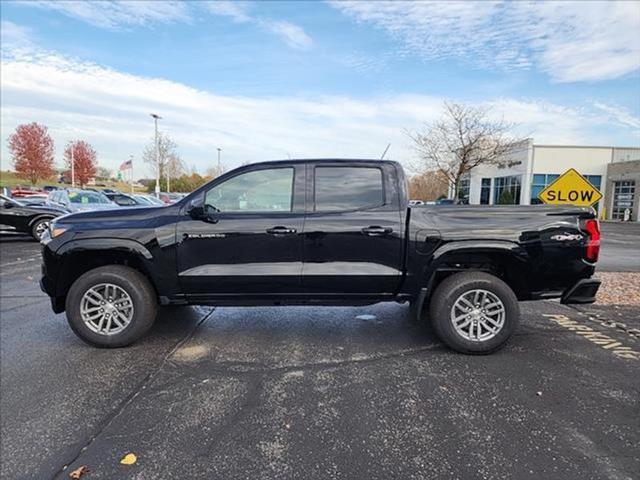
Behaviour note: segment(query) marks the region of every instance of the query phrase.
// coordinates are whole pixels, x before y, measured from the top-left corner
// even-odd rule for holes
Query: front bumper
[[[601,281],[596,279],[582,279],[564,292],[561,298],[561,303],[566,304],[586,304],[595,302],[597,292],[601,284]]]

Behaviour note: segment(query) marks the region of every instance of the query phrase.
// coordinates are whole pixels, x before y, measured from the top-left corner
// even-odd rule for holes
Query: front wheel
[[[146,277],[134,269],[119,265],[110,265],[92,269],[81,276],[72,284],[66,299],[66,310],[68,322],[73,331],[85,342],[95,346],[112,348],[130,345],[145,335],[154,323],[156,317],[157,307],[155,292]]]
[[[483,272],[463,272],[448,276],[437,288],[432,297],[429,310],[432,323],[437,334],[446,345],[459,352],[469,354],[486,354],[497,350],[505,344],[517,326],[520,314],[517,298],[509,286],[497,277]]]
[[[49,225],[51,220],[50,218],[38,219],[33,225],[32,224],[31,233],[35,240],[40,241],[45,232],[49,229]]]

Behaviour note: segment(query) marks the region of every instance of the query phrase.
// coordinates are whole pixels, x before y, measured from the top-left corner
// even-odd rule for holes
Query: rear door
[[[308,164],[307,202],[308,208],[303,237],[303,287],[311,294],[374,296],[393,293],[398,288],[401,277],[403,232],[394,164],[383,162],[331,163],[320,162]]]

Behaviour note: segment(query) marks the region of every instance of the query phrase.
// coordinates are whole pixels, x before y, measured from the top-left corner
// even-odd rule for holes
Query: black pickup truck
[[[519,300],[560,298],[563,303],[593,303],[600,282],[592,278],[599,251],[600,231],[592,209],[572,207],[526,206],[473,206],[453,205],[409,207],[403,168],[396,162],[371,160],[293,160],[246,165],[221,176],[168,207],[135,208],[78,213],[57,218],[42,241],[43,257],[41,288],[50,296],[54,312],[66,311],[70,326],[85,342],[102,347],[127,346],[145,334],[154,322],[158,305],[194,304],[228,306],[287,305],[359,305],[385,301],[410,302],[412,317],[430,320],[440,338],[453,349],[466,353],[489,353],[501,347],[514,331],[519,319]]]

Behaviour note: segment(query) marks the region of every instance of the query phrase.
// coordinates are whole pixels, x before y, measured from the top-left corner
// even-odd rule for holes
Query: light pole
[[[160,196],[160,153],[159,149],[158,128],[158,120],[163,118],[156,114],[152,113],[150,115],[154,118],[155,128],[155,136],[156,158],[156,178],[155,193],[157,198],[161,197]]]
[[[217,175],[220,176],[221,174],[221,153],[222,149],[218,147],[217,149],[218,159]]]
[[[71,148],[71,168],[72,184],[72,188],[75,188],[75,166],[74,153],[75,145],[72,141]]]

